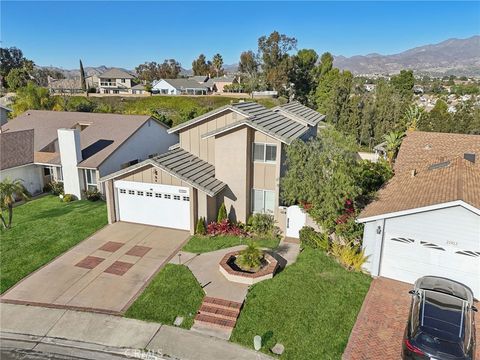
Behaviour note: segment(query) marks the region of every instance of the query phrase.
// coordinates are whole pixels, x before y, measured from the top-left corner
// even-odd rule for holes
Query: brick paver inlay
[[[142,257],[146,255],[152,248],[144,246],[136,245],[135,245],[125,254],[127,255],[139,257]]]
[[[75,266],[88,269],[92,269],[99,265],[99,264],[105,260],[106,259],[98,257],[92,256],[88,256],[76,264],[75,265]]]
[[[134,264],[120,261],[116,261],[103,272],[121,276],[125,274]]]
[[[124,244],[124,243],[109,241],[99,248],[99,250],[101,250],[109,252],[114,252],[121,248]]]

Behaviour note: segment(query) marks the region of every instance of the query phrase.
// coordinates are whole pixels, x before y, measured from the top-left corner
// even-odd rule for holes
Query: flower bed
[[[220,272],[230,281],[251,285],[267,279],[273,278],[278,266],[277,260],[268,254],[264,254],[264,263],[259,270],[255,272],[243,271],[235,265],[235,260],[241,251],[235,251],[226,254],[220,262],[219,267]]]

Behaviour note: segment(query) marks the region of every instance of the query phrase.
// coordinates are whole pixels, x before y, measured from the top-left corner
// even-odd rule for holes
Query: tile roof
[[[462,156],[466,153],[473,153],[477,154],[477,159],[475,166],[480,167],[480,135],[473,135],[448,133],[428,132],[414,131],[408,133],[404,139],[400,148],[395,164],[395,173],[400,174],[404,172],[409,172],[414,169],[420,171],[434,162],[443,160],[450,160],[456,157]]]
[[[121,69],[117,68],[113,68],[111,69],[106,71],[98,76],[100,78],[113,78],[117,79],[118,78],[133,79],[134,77],[133,75]]]
[[[297,117],[311,125],[315,125],[324,120],[326,116],[318,112],[303,105],[297,101],[293,101],[280,106],[273,109],[275,111],[283,113],[284,112],[289,115]]]
[[[213,165],[180,148],[176,148],[158,156],[144,161],[137,164],[111,174],[100,179],[100,181],[104,181],[115,178],[119,176],[130,172],[136,169],[141,168],[147,165],[152,165],[160,168],[191,185],[195,188],[200,190],[206,193],[210,196],[214,196],[220,192],[227,185],[215,177],[215,169]]]
[[[0,170],[2,170],[33,163],[34,161],[34,129],[29,129],[27,130],[4,132],[0,133]]]
[[[203,84],[201,84],[196,81],[189,79],[161,79],[168,83],[173,87],[180,90],[183,89],[198,89],[207,90],[207,87]]]
[[[406,173],[394,176],[377,194],[377,200],[368,205],[360,214],[359,220],[385,214],[408,210],[455,201],[460,200],[480,209],[480,168],[476,165],[465,159],[458,157],[452,160],[439,163],[435,163],[414,175]]]
[[[89,125],[80,132],[80,138],[82,153],[84,160],[79,163],[79,167],[96,168],[107,158],[125,141],[144,124],[151,118],[147,115],[131,115],[90,113],[82,112],[66,112],[33,110],[29,110],[21,115],[11,120],[6,124],[2,126],[2,132],[6,133],[21,130],[34,129],[34,152],[41,152],[46,150],[44,149],[58,139],[57,130],[60,128],[73,128],[79,124]],[[55,165],[61,164],[58,156],[49,160],[48,163]]]

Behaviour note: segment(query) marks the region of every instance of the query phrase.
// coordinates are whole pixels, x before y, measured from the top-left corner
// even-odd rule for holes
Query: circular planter
[[[273,276],[277,268],[278,264],[277,260],[268,254],[264,254],[264,260],[266,264],[257,272],[249,272],[238,270],[236,266],[232,266],[236,258],[240,253],[240,251],[234,251],[226,254],[222,259],[219,265],[219,271],[230,281],[250,285],[257,283],[264,280],[273,278]]]

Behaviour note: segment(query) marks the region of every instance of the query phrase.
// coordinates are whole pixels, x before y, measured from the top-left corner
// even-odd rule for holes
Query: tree
[[[421,123],[422,118],[424,114],[423,109],[415,105],[410,105],[405,112],[404,119],[405,117],[405,122],[407,130],[412,131],[414,131],[418,128],[418,124]]]
[[[274,31],[268,36],[263,36],[258,39],[258,55],[262,62],[261,64],[267,85],[277,91],[281,90],[287,85],[289,66],[289,52],[294,49],[296,49],[297,39]]]
[[[221,55],[221,54],[218,53],[213,56],[212,64],[212,68],[216,74],[217,78],[218,77],[223,74],[223,59]]]
[[[155,80],[164,79],[172,79],[177,78],[181,70],[181,64],[174,59],[165,59],[161,65],[155,62],[146,62],[143,64],[138,65],[135,69],[138,79],[150,83]]]
[[[256,55],[252,50],[242,52],[240,56],[240,60],[238,70],[242,75],[240,78],[244,88],[247,92],[251,92],[257,89],[259,82],[259,78],[258,74],[259,64]]]
[[[315,69],[318,56],[316,52],[312,49],[301,49],[296,55],[292,57],[292,67],[289,76],[290,81],[293,85],[293,89],[294,97],[302,103],[304,104],[308,104],[309,98],[312,92],[316,87]]]
[[[15,69],[11,69],[5,79],[8,87],[10,90],[15,91],[20,88],[26,86],[26,85],[30,79],[30,77],[27,71],[23,68],[13,68]]]
[[[34,67],[33,61],[27,59],[23,56],[23,52],[19,49],[15,47],[11,47],[9,48],[0,48],[0,74],[3,86],[8,86],[7,83],[6,78],[12,69],[18,69],[22,68],[29,72],[33,71]]]
[[[12,221],[13,215],[13,205],[17,199],[24,200],[29,200],[30,195],[24,186],[23,181],[19,179],[13,180],[13,181],[7,178],[0,183],[0,206],[1,208],[0,219],[4,228],[7,229],[11,228]],[[8,222],[6,218],[5,212],[8,212]]]
[[[390,165],[392,166],[398,153],[398,151],[404,138],[405,134],[404,132],[397,132],[393,131],[383,136],[385,141],[385,146],[387,153],[387,159]]]
[[[174,59],[167,59],[159,66],[158,73],[158,78],[161,79],[173,79],[177,78],[181,71],[181,66],[179,62]]]
[[[82,90],[86,92],[87,90],[86,80],[85,73],[82,62],[80,59],[80,74],[81,86]]]
[[[138,79],[139,79],[146,82],[152,82],[152,81],[160,79],[158,75],[158,67],[159,65],[155,62],[146,62],[143,64],[138,65],[135,69]]]
[[[49,90],[45,88],[39,87],[30,81],[25,87],[18,89],[15,100],[13,106],[13,113],[15,117],[26,111],[30,109],[43,110],[51,110],[55,103],[55,99],[50,96]]]
[[[326,52],[321,55],[319,67],[318,76],[321,78],[331,70],[332,70],[333,66],[333,56],[328,52]]]
[[[194,75],[209,75],[210,70],[212,65],[210,61],[207,61],[205,56],[204,54],[200,54],[198,58],[192,62],[192,70]]]
[[[402,70],[398,75],[392,76],[391,80],[391,84],[398,90],[402,97],[411,98],[413,94],[413,90],[415,79],[412,70]]]
[[[323,226],[325,230],[335,227],[335,220],[343,213],[347,199],[355,199],[362,191],[356,184],[355,170],[357,166],[355,141],[350,137],[345,136],[330,126],[320,131],[319,136],[306,142],[295,140],[287,149],[286,163],[287,171],[281,183],[281,197],[287,204],[306,203],[311,205],[309,212],[313,219]]]
[[[452,117],[448,110],[448,106],[444,100],[438,99],[436,103],[432,110],[425,116],[421,123],[419,127],[420,130],[442,132],[452,132]]]

